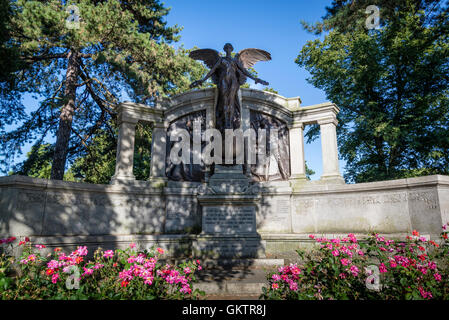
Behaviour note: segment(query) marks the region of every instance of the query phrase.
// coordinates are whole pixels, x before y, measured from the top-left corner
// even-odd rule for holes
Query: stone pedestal
[[[257,233],[256,220],[256,214],[260,200],[259,189],[251,186],[248,179],[243,173],[241,165],[229,166],[216,165],[214,174],[210,179],[208,185],[199,190],[198,200],[202,210],[202,232],[194,243],[194,251],[197,256],[216,258],[255,258],[264,256],[264,249],[260,237]]]
[[[323,168],[323,172],[321,178],[322,181],[336,183],[344,184],[344,180],[340,173],[339,168],[337,137],[336,131],[337,121],[336,119],[331,118],[329,119],[324,119],[317,122],[320,126],[321,138],[322,150]]]

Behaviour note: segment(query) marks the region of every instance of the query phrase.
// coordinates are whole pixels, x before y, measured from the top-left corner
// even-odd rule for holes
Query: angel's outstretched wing
[[[220,56],[219,52],[213,49],[199,49],[191,52],[190,51],[189,57],[195,60],[200,60],[204,62],[210,69],[214,67],[217,62],[220,58]],[[213,74],[212,77],[212,81],[217,84],[218,80],[218,79],[217,75]]]
[[[255,63],[259,61],[267,61],[271,60],[271,56],[269,52],[259,49],[253,48],[250,48],[242,50],[235,56],[236,60],[246,69],[250,68],[250,67],[254,66]],[[242,74],[244,73],[239,72],[239,82],[242,86],[246,81],[246,76]]]

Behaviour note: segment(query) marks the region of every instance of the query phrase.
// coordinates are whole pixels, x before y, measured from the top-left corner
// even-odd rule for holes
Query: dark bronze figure
[[[253,76],[246,69],[252,67],[257,61],[266,61],[271,60],[271,54],[263,50],[251,48],[242,50],[232,58],[233,47],[230,43],[226,43],[223,49],[227,55],[223,58],[218,51],[211,49],[203,49],[192,51],[189,56],[193,59],[202,61],[211,69],[203,79],[193,82],[190,86],[191,88],[200,85],[210,77],[212,77],[212,81],[217,85],[219,92],[218,101],[216,111],[216,128],[223,133],[225,129],[236,129],[240,127],[240,114],[241,106],[239,105],[238,92],[240,85],[243,85],[248,77],[252,79],[257,83],[268,85],[269,83]]]

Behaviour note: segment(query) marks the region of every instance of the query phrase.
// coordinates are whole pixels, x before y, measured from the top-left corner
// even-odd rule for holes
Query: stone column
[[[323,172],[320,180],[335,180],[340,182],[344,182],[339,170],[338,150],[337,141],[336,126],[339,122],[335,119],[330,118],[328,119],[319,120],[318,123],[320,125],[321,139],[322,150],[323,168]]]
[[[122,122],[119,125],[119,132],[117,145],[116,162],[115,173],[111,180],[111,184],[134,181],[135,179],[133,172],[134,149],[135,135],[135,128],[138,121],[137,119],[128,119],[120,121]]]
[[[244,136],[244,145],[242,149],[244,153],[244,159],[246,159],[246,162],[242,165],[245,169],[245,174],[248,179],[252,178],[251,177],[251,166],[248,162],[248,155],[251,151],[250,149],[255,147],[256,146],[250,144],[250,137],[245,137],[245,132],[249,129],[251,129],[250,114],[250,110],[247,105],[243,105],[241,90],[239,89],[238,93],[238,97],[241,108],[241,128],[243,132]]]
[[[164,183],[167,181],[165,169],[166,169],[166,153],[167,131],[168,126],[162,122],[155,122],[154,125],[152,135],[151,160],[150,176],[149,180],[153,182],[159,182]]]
[[[289,129],[290,158],[291,172],[290,179],[299,180],[306,180],[305,158],[304,155],[304,123],[294,123]]]

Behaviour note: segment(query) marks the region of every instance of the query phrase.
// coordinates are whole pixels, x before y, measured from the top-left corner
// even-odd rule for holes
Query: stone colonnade
[[[178,118],[195,111],[206,110],[207,116],[207,128],[213,127],[213,119],[216,91],[212,88],[187,92],[158,103],[153,107],[127,102],[120,104],[118,108],[119,135],[117,149],[115,174],[111,180],[112,184],[131,182],[135,180],[133,173],[133,162],[135,131],[136,124],[140,121],[153,124],[150,181],[157,183],[163,183],[167,180],[165,172],[167,129],[170,123]],[[321,178],[324,182],[344,182],[339,171],[338,149],[336,132],[338,107],[330,102],[301,108],[299,98],[287,98],[267,92],[251,89],[241,89],[240,95],[242,104],[242,129],[249,128],[249,110],[262,112],[275,117],[287,123],[289,130],[291,181],[306,181],[305,159],[304,152],[304,126],[316,124],[320,125],[323,165],[323,172]]]

